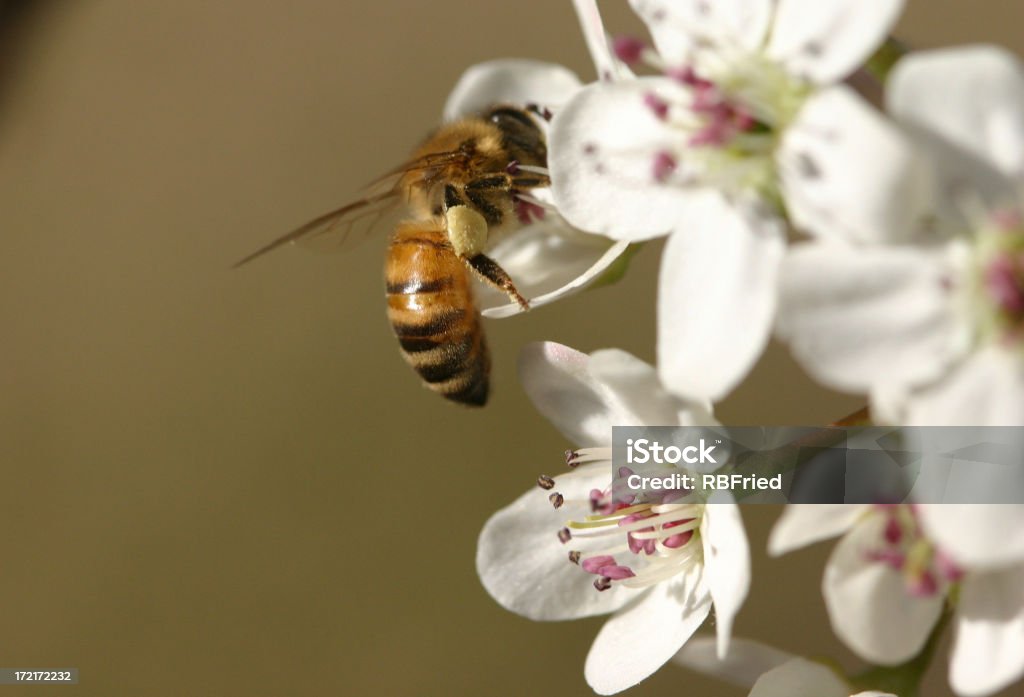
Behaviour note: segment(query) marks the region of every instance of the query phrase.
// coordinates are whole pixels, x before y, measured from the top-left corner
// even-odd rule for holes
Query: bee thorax
[[[470,258],[482,253],[485,248],[488,236],[488,226],[486,221],[480,213],[464,204],[448,208],[445,214],[448,237],[456,254],[465,258]]]

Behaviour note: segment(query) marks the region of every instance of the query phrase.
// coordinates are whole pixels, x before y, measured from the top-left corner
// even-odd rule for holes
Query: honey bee
[[[529,194],[532,189],[548,185],[545,137],[537,119],[549,116],[539,108],[497,105],[476,115],[439,126],[413,153],[409,160],[370,186],[378,191],[315,219],[240,260],[237,267],[287,243],[318,241],[345,242],[355,223],[374,221],[388,208],[404,201],[411,217],[398,223],[389,242],[384,271],[388,316],[406,362],[418,373],[426,387],[448,399],[469,406],[484,406],[489,394],[490,357],[471,285],[473,276],[505,293],[526,310],[528,303],[505,270],[485,253],[488,241],[527,220],[536,206]]]

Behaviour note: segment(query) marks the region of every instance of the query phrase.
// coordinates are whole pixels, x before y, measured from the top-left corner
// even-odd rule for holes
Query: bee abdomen
[[[418,373],[427,387],[452,401],[475,406],[485,405],[488,395],[489,357],[479,316],[473,298],[467,269],[448,244],[445,233],[427,223],[406,222],[400,225],[391,241],[385,269],[389,319],[400,344],[404,358]]]

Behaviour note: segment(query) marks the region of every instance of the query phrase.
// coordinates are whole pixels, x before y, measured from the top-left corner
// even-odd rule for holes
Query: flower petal
[[[560,213],[575,227],[620,240],[638,241],[666,234],[680,218],[690,197],[685,189],[660,183],[654,177],[654,165],[656,154],[678,147],[679,135],[656,117],[643,100],[647,93],[677,94],[681,88],[667,78],[642,78],[620,83],[591,85],[581,90],[552,120],[548,160],[551,173],[553,198]]]
[[[555,109],[566,102],[580,87],[581,83],[573,72],[557,64],[524,59],[500,59],[477,64],[465,71],[448,97],[444,110],[444,119],[448,121],[477,113],[483,109],[496,103],[507,103],[517,105],[533,103]]]
[[[584,466],[556,478],[556,490],[563,494],[566,503],[556,511],[548,500],[548,492],[535,487],[492,516],[485,525],[479,537],[476,560],[477,570],[485,589],[503,607],[533,620],[562,620],[612,612],[640,595],[637,591],[617,585],[601,593],[592,586],[595,577],[567,560],[570,549],[585,551],[595,540],[575,539],[568,545],[562,544],[556,535],[568,518],[589,513],[588,494],[591,489],[607,487],[610,477],[607,467],[598,463]]]
[[[652,587],[636,602],[624,608],[605,623],[592,645],[585,664],[585,674],[588,684],[599,694],[613,694],[631,687],[652,674],[672,657],[697,629],[708,615],[711,605],[710,596],[701,578],[699,565]]]
[[[956,277],[953,268],[953,250],[940,251],[903,247],[876,247],[855,249],[835,243],[811,243],[793,249],[782,264],[777,334],[788,343],[795,357],[815,379],[834,389],[866,393],[873,385],[920,384],[941,374],[966,351],[968,339],[949,294],[947,279]]]
[[[849,687],[834,672],[822,665],[802,658],[795,658],[790,661],[764,674],[756,683],[749,697],[848,697]]]
[[[950,504],[918,505],[916,509],[927,537],[960,564],[972,569],[988,569],[1024,563],[1024,504]],[[969,479],[973,474],[965,469],[961,476]],[[1012,490],[1020,491],[1019,481]],[[1006,469],[1020,469],[1019,466]]]
[[[702,636],[689,639],[680,651],[674,656],[673,661],[681,666],[735,685],[750,689],[761,675],[781,665],[794,658],[793,654],[757,641],[735,637],[731,639],[728,652],[724,658],[718,658],[716,638]]]
[[[783,228],[777,219],[756,216],[753,212],[731,205],[718,196],[707,196],[700,206],[691,207],[691,215],[671,237],[663,252],[658,290],[658,361],[663,383],[672,391],[683,396],[717,401],[739,383],[758,359],[767,341],[775,313],[777,272],[785,247]]]
[[[697,0],[630,0],[633,9],[647,25],[661,58],[670,66],[678,67],[687,64],[695,47],[704,41],[732,49],[739,47],[751,53],[760,48],[768,29],[772,8],[771,0],[716,0],[712,2]]]
[[[633,78],[633,72],[611,52],[598,6],[596,0],[573,0],[574,7],[581,25],[582,32],[596,70],[599,79],[606,81]]]
[[[705,579],[713,600],[716,620],[717,654],[720,659],[724,659],[728,653],[732,625],[735,617],[747,596],[750,585],[750,558],[749,547],[738,505],[728,502],[716,495],[708,501],[701,524],[701,533],[704,555]]]
[[[767,53],[782,63],[792,73],[819,84],[825,84],[838,81],[850,74],[869,58],[890,32],[903,9],[904,0],[874,0],[868,3],[861,0],[779,0]]]
[[[613,242],[604,238],[573,230],[556,222],[533,224],[500,241],[489,253],[513,278],[520,293],[529,299],[531,310],[578,292],[600,277],[627,249],[629,242]],[[507,296],[485,286],[481,291],[482,313],[488,317],[509,317],[524,311],[518,303],[507,303]]]
[[[812,96],[786,131],[776,157],[787,208],[794,225],[818,237],[837,238],[852,242],[905,240],[915,232],[933,197],[933,180],[928,169],[930,161],[918,154],[913,142],[848,87],[836,86]]]
[[[942,425],[1019,426],[1024,423],[1024,363],[1017,354],[998,346],[990,346],[973,354],[940,382],[914,395],[909,403],[906,414],[906,425]]]
[[[1005,174],[1017,177],[1024,175],[1024,68],[1014,54],[995,46],[972,46],[912,53],[897,63],[888,81],[887,101],[889,110],[899,119],[935,133],[993,165]]]
[[[617,349],[598,351],[591,357],[554,342],[529,344],[521,351],[519,367],[521,383],[537,409],[571,440],[578,445],[611,445],[613,426],[677,425],[681,424],[708,425],[716,423],[705,414],[710,405],[684,403],[662,388],[652,367],[628,353]]]
[[[839,638],[861,658],[880,665],[898,665],[919,653],[942,610],[944,597],[938,594],[929,598],[912,597],[907,593],[903,576],[883,563],[868,560],[868,555],[882,543],[885,520],[882,515],[874,515],[859,523],[838,543],[827,565],[823,581],[823,593],[833,629]]]
[[[869,508],[863,505],[849,504],[789,504],[785,509],[770,534],[768,545],[769,554],[776,556],[842,534],[851,528]]]
[[[956,635],[952,651],[949,677],[952,688],[959,695],[969,697],[992,694],[1024,676],[1024,565],[1000,572],[969,575],[963,583],[956,623]]]

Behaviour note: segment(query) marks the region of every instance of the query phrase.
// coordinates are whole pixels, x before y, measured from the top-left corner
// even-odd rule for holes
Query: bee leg
[[[518,292],[511,278],[505,270],[492,259],[484,254],[480,253],[473,256],[463,258],[469,267],[485,282],[504,292],[525,310],[529,309],[528,301]]]

